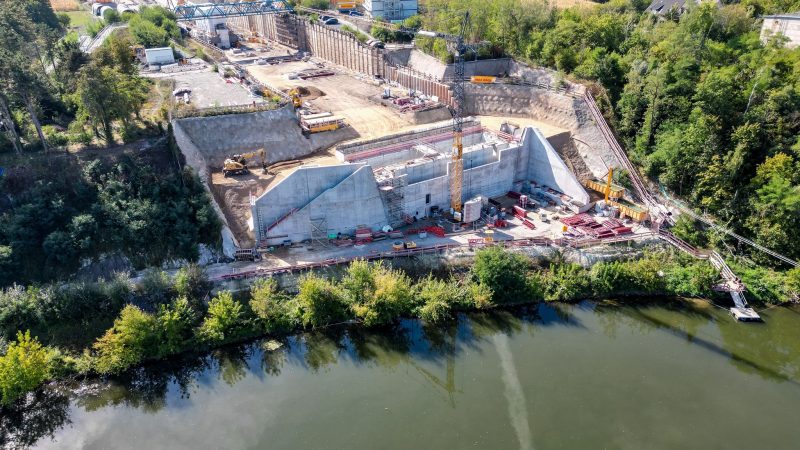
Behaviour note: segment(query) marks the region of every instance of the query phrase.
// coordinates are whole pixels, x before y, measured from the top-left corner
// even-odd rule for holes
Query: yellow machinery
[[[636,222],[641,222],[647,219],[648,215],[647,209],[622,200],[625,190],[623,187],[616,185],[612,183],[613,175],[613,169],[609,169],[606,182],[604,183],[598,180],[587,180],[584,184],[589,188],[604,195],[605,203],[610,206],[619,208],[620,215],[629,217]]]
[[[300,109],[302,106],[302,100],[300,96],[300,93],[298,88],[293,88],[295,89],[290,90],[288,94],[290,95],[292,99],[293,105],[296,109]]]
[[[451,208],[455,211],[454,218],[459,222],[463,205],[462,191],[463,187],[463,125],[465,118],[465,92],[467,80],[465,73],[465,56],[470,51],[474,51],[474,46],[467,45],[466,40],[469,34],[471,21],[469,11],[467,11],[462,20],[459,34],[455,35],[423,30],[417,31],[418,35],[442,39],[446,41],[448,48],[454,56],[455,77],[452,86],[453,107],[450,109],[453,117],[453,164],[450,179]]]
[[[249,172],[247,165],[247,158],[258,156],[260,156],[261,166],[266,174],[266,162],[265,151],[263,148],[253,152],[233,155],[225,160],[223,164],[223,174],[224,176],[245,174]]]

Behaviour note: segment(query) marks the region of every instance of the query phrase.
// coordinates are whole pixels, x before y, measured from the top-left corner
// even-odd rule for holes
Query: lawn
[[[77,11],[70,11],[62,13],[70,17],[70,29],[85,29],[88,24],[95,20],[91,13],[87,11],[83,10]]]

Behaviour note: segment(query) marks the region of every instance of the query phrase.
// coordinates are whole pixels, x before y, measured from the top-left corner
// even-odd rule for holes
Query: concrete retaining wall
[[[580,160],[575,160],[573,165],[588,168],[593,177],[603,177],[607,172],[609,167],[620,167],[620,164],[592,117],[582,95],[567,95],[532,86],[503,84],[497,84],[468,84],[466,92],[466,106],[469,114],[530,118],[569,130],[571,134],[571,140],[568,144],[576,147]],[[567,155],[565,147],[556,148],[563,156]]]
[[[173,134],[177,144],[185,158],[186,163],[195,170],[209,195],[209,199],[218,217],[223,225],[221,230],[223,251],[224,255],[230,258],[234,257],[235,251],[239,244],[232,232],[225,216],[209,187],[208,182],[210,175],[208,168],[202,153],[192,140],[185,132],[182,127],[177,121],[173,121]]]
[[[324,133],[315,134],[308,138],[303,136],[291,104],[276,110],[245,114],[237,114],[198,118],[188,118],[175,121],[195,145],[207,164],[213,167],[220,167],[226,157],[232,154],[252,151],[262,148],[266,150],[267,162],[271,163],[303,157],[321,149],[327,148],[339,142],[357,137],[357,133],[350,127]]]
[[[300,168],[256,200],[252,213],[255,218],[257,240],[268,245],[277,245],[286,240],[297,242],[310,239],[315,231],[326,235],[330,233],[352,233],[357,225],[365,225],[376,230],[389,223],[384,204],[377,187],[371,167],[357,164],[343,164],[345,165],[310,168]],[[318,226],[321,230],[314,230],[314,226]]]

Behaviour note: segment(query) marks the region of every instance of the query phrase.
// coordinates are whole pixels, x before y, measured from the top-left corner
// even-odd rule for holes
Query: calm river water
[[[514,311],[462,316],[452,327],[426,328],[418,321],[408,321],[389,331],[375,332],[344,328],[289,338],[279,350],[268,351],[262,342],[138,370],[129,380],[83,385],[64,393],[46,391],[24,416],[6,417],[4,429],[18,444],[27,442],[41,448],[320,449],[589,449],[612,448],[639,449],[800,449],[800,309],[774,308],[763,313],[766,324],[736,324],[724,311],[705,302],[683,302],[619,306],[586,302],[578,305],[540,305]]]

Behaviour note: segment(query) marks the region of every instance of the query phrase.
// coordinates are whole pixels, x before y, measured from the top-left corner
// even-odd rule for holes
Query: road
[[[85,53],[93,53],[97,49],[101,47],[107,38],[117,30],[129,27],[127,24],[115,24],[106,27],[102,29],[94,39],[87,41],[86,48],[83,49]]]

